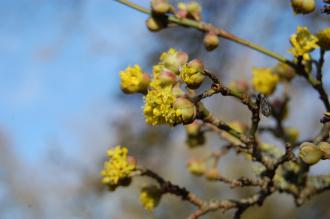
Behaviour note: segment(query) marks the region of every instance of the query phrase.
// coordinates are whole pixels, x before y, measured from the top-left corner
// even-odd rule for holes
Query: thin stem
[[[285,63],[291,66],[295,66],[295,64],[284,57],[274,52],[260,46],[256,44],[250,42],[244,39],[242,39],[220,28],[219,28],[207,23],[196,21],[190,19],[182,18],[178,18],[174,16],[170,15],[169,17],[168,15],[168,21],[179,25],[182,26],[194,28],[203,32],[209,32],[211,31],[215,33],[220,37],[227,39],[231,41],[247,47],[262,53],[281,62]],[[133,3],[127,0],[114,0],[134,9],[147,14],[151,14],[151,11],[139,5]]]

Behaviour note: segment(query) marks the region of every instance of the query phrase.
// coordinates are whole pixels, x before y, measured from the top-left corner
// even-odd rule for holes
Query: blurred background
[[[215,149],[223,143],[210,133],[204,148],[189,150],[186,145],[184,129],[180,126],[171,129],[167,127],[150,127],[144,123],[141,96],[125,96],[120,91],[118,73],[129,65],[140,64],[145,71],[151,72],[152,66],[158,62],[159,55],[171,47],[188,52],[191,58],[201,58],[210,70],[218,74],[222,82],[227,83],[235,79],[251,79],[251,67],[263,67],[275,65],[275,61],[256,52],[222,39],[220,48],[212,52],[206,52],[202,44],[203,35],[191,29],[173,28],[157,33],[150,33],[144,25],[147,16],[110,0],[0,0],[0,219],[25,218],[30,219],[47,218],[93,218],[130,219],[143,218],[154,219],[185,218],[194,208],[169,195],[163,197],[161,204],[151,213],[146,212],[138,201],[139,190],[147,181],[138,179],[128,188],[120,188],[111,194],[101,186],[99,174],[108,148],[118,144],[126,145],[142,164],[150,167],[165,178],[183,186],[206,198],[234,198],[245,197],[253,191],[249,189],[230,190],[227,185],[207,181],[190,175],[185,166],[189,157]],[[287,51],[290,46],[288,39],[291,34],[296,31],[297,25],[306,25],[313,33],[329,25],[329,16],[320,14],[321,0],[316,13],[306,16],[295,16],[287,0],[235,0],[202,0],[203,18],[239,36],[291,58]],[[242,218],[311,218],[330,219],[329,193],[325,193],[314,198],[302,207],[296,208],[291,197],[284,194],[277,194],[268,199],[263,207],[253,207],[244,214]],[[324,111],[316,93],[302,78],[295,78],[291,87],[292,99],[289,117],[285,124],[299,129],[301,139],[317,135],[319,128],[319,119]],[[214,97],[205,102],[213,112],[228,122],[234,120],[248,121],[250,112],[230,98]],[[224,175],[235,177],[243,175],[251,169],[243,158],[230,154],[219,165]],[[329,162],[323,161],[312,168],[312,174],[330,173]],[[330,91],[329,58],[327,54],[324,79],[326,89]],[[209,219],[231,218],[231,212],[224,215],[218,212],[204,217]],[[149,6],[149,0],[136,0],[140,5]],[[265,135],[266,140],[272,143],[277,141]],[[263,124],[272,124],[265,117]]]

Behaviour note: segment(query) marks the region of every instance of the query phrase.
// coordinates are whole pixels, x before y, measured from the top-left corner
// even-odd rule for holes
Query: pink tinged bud
[[[136,166],[137,162],[137,161],[133,156],[129,156],[128,154],[127,159],[129,164],[135,166]]]
[[[193,122],[195,118],[197,113],[195,105],[189,100],[187,98],[181,97],[177,97],[174,103],[174,107],[176,111],[177,116],[180,117],[182,123],[187,124]]]
[[[152,0],[151,3],[151,7],[153,12],[157,14],[164,14],[170,12],[171,8],[171,6],[168,2],[167,0]]]
[[[160,73],[159,77],[162,85],[164,86],[171,85],[175,85],[177,82],[177,77],[175,73],[170,70],[166,69],[165,69]]]
[[[179,65],[183,65],[187,63],[188,62],[188,58],[189,58],[187,53],[183,52],[184,51],[180,51],[177,53],[177,57],[179,64]]]
[[[186,18],[188,13],[186,10],[179,10],[176,12],[176,16],[180,18]]]
[[[197,59],[192,59],[194,60],[191,60],[188,64],[189,67],[193,68],[198,72],[202,72],[200,73],[204,72],[204,65],[201,60]]]
[[[235,92],[242,93],[247,93],[249,90],[249,85],[246,81],[242,80],[236,80],[234,81],[229,85],[230,89],[231,89]]]

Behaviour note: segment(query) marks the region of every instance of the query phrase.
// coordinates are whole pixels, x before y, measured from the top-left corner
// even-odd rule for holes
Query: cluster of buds
[[[176,12],[176,16],[180,18],[185,18],[192,19],[198,21],[202,20],[201,19],[201,7],[199,3],[192,1],[194,2],[187,3],[179,2],[178,5],[178,11]]]
[[[299,157],[308,165],[313,165],[317,163],[322,159],[330,159],[330,144],[327,142],[321,142],[316,145],[313,143],[307,142],[305,142],[300,145]]]
[[[184,84],[191,89],[197,89],[203,82],[205,78],[205,72],[203,63],[200,60],[196,59],[189,61],[188,55],[184,52],[175,50],[171,48],[166,52],[162,53],[160,57],[160,61],[153,69],[153,76],[152,78],[141,70],[140,66],[135,65],[134,68],[130,67],[120,73],[121,83],[121,89],[126,93],[141,93],[145,94],[144,101],[145,99],[144,113],[147,123],[152,125],[167,124],[171,126],[182,123],[183,124],[188,124],[194,121],[197,114],[197,112],[195,104],[189,100],[185,91],[180,88]]]
[[[179,18],[185,18],[194,20],[199,21],[201,20],[201,6],[196,2],[184,3],[182,2],[178,3],[178,8],[176,11],[175,8],[167,1],[169,0],[152,0],[151,3],[151,16],[147,19],[146,24],[147,28],[151,31],[154,32],[159,31],[167,27],[168,23],[168,19],[167,15],[172,14]]]

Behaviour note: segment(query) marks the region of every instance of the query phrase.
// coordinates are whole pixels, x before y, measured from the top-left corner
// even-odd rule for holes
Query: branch
[[[203,32],[212,32],[216,34],[220,37],[231,41],[244,46],[250,48],[266,55],[279,61],[287,64],[293,67],[295,66],[295,64],[284,57],[274,52],[260,46],[238,37],[228,32],[221,28],[219,28],[211,24],[197,21],[190,19],[182,18],[178,18],[172,15],[168,15],[168,22],[173,23],[184,27],[188,27],[196,29]],[[131,2],[127,0],[114,0],[134,9],[146,14],[151,14],[151,11],[145,8]]]

